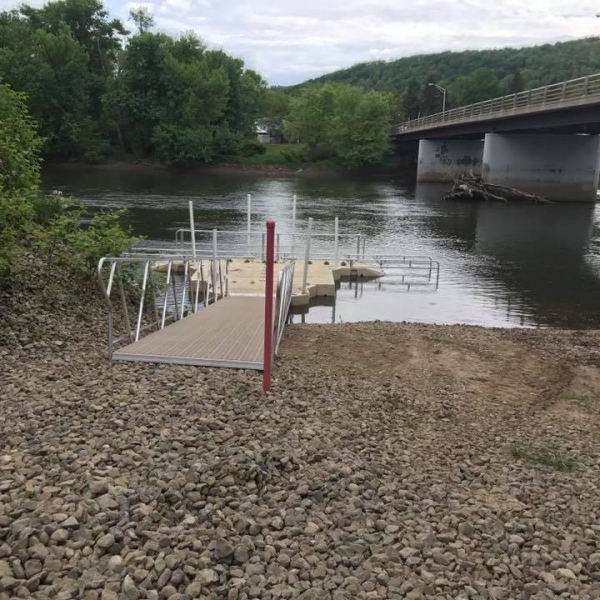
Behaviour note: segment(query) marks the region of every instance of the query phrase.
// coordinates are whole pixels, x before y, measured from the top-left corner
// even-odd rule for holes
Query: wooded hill
[[[315,83],[337,82],[351,84],[371,89],[399,94],[405,92],[412,79],[421,84],[431,81],[448,86],[458,77],[471,75],[476,70],[482,68],[491,69],[505,86],[509,89],[516,72],[520,73],[523,88],[526,89],[600,72],[600,38],[596,37],[573,41],[522,48],[508,48],[476,51],[448,52],[416,55],[388,62],[382,61],[363,63],[316,78],[289,89],[289,91]]]

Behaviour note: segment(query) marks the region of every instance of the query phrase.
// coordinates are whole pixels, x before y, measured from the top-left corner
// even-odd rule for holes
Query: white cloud
[[[155,0],[151,2],[127,2],[123,0],[107,0],[108,8],[123,18],[127,17],[129,7],[143,5],[151,8],[159,28],[174,33],[193,29],[210,45],[220,47],[243,58],[249,66],[258,70],[273,84],[290,84],[362,61],[383,60],[419,53],[495,47],[531,45],[600,34],[600,20],[594,17],[600,5],[589,0],[499,0],[492,3],[488,0],[414,0],[410,3],[391,0]],[[17,4],[18,0],[0,0],[0,8]]]

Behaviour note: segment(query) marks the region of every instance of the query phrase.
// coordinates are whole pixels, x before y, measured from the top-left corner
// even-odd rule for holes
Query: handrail
[[[196,249],[196,255],[201,254],[207,256],[233,258],[265,258],[266,240],[264,232],[257,231],[202,229],[194,229],[193,237],[191,228],[178,228],[175,234],[175,247],[172,251],[178,253],[192,253]],[[309,231],[299,233],[276,233],[275,254],[276,260],[296,258],[296,250],[302,246],[302,241],[306,240]],[[356,240],[356,258],[360,259],[360,252],[365,253],[366,238],[362,234],[354,233],[310,233],[310,237],[325,242],[331,242],[337,249],[341,244],[349,247]],[[151,252],[151,249],[138,247],[137,251]],[[331,258],[327,254],[324,258]]]
[[[276,294],[275,311],[273,322],[273,358],[278,354],[279,347],[285,326],[285,322],[290,308],[293,289],[293,282],[295,266],[295,261],[294,260],[279,272],[277,288]]]
[[[395,125],[391,129],[391,135],[398,135],[411,131],[466,122],[482,120],[500,116],[509,116],[551,109],[560,106],[578,104],[585,100],[592,100],[597,101],[600,96],[600,73],[528,90],[456,108],[443,112],[411,120]]]
[[[194,313],[201,309],[201,304],[206,306],[226,296],[228,292],[229,261],[206,259],[195,259],[182,255],[145,255],[139,256],[129,255],[118,257],[104,257],[100,259],[97,269],[97,277],[108,311],[108,335],[109,357],[112,359],[116,346],[124,342],[131,343],[139,340],[142,333],[151,330],[157,331],[162,329],[171,322],[183,319],[189,312]],[[130,314],[130,310],[135,304],[133,297],[127,298],[123,267],[133,268],[133,272],[126,273],[134,277],[141,274],[142,278],[134,320]],[[120,307],[125,333],[118,337],[115,327],[116,307],[113,303],[112,294],[116,280],[119,292]],[[159,289],[155,278],[158,273],[165,273],[163,284]],[[143,317],[150,311],[152,317],[149,321]],[[135,329],[132,329],[131,323],[135,323]],[[205,266],[207,262],[207,266],[205,278]]]

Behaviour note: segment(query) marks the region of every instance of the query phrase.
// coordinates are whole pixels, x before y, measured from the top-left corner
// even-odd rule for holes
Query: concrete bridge
[[[397,145],[419,140],[417,181],[447,181],[460,172],[471,171],[481,174],[486,182],[508,185],[547,197],[552,200],[592,202],[596,201],[600,172],[600,73],[518,93],[454,109],[402,123],[393,127],[391,133]]]

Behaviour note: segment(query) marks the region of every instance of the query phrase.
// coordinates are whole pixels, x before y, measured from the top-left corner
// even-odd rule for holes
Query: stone
[[[197,577],[197,581],[203,586],[208,586],[215,583],[219,582],[219,577],[218,573],[214,570],[209,568],[206,568],[199,571]]]
[[[222,538],[218,538],[215,548],[215,557],[219,560],[226,559],[230,557],[234,554],[234,547],[228,542]]]
[[[66,543],[69,538],[69,532],[65,529],[61,528],[52,533],[51,538],[51,540],[57,543],[57,544],[61,544]]]
[[[113,534],[108,533],[102,536],[97,540],[96,545],[99,549],[106,550],[115,544],[115,538]]]
[[[41,572],[43,568],[40,560],[32,559],[25,562],[24,568],[26,577],[28,578],[32,577]]]
[[[128,575],[126,575],[123,581],[122,586],[122,590],[125,597],[130,600],[137,600],[140,596],[140,592],[135,585],[134,580]]]
[[[75,517],[71,516],[61,523],[61,526],[65,528],[74,528],[79,526],[79,522]]]
[[[11,577],[13,576],[13,572],[8,561],[4,560],[0,560],[0,579],[4,578],[5,577]]]
[[[122,570],[124,563],[123,558],[119,555],[112,555],[108,561],[108,565],[109,569],[115,572],[118,572]]]
[[[565,568],[560,568],[555,571],[555,572],[558,576],[563,578],[576,580],[577,576],[575,575],[571,569]]]
[[[202,590],[202,583],[197,580],[191,583],[186,587],[185,592],[190,598],[200,598]]]
[[[239,564],[243,564],[247,562],[250,558],[250,551],[248,547],[244,545],[239,545],[235,547],[234,554],[234,560]]]
[[[107,494],[97,497],[96,501],[99,507],[104,511],[118,510],[119,506],[118,502],[111,496]]]
[[[319,530],[320,529],[318,525],[312,522],[309,522],[304,529],[304,533],[307,535],[315,535]]]
[[[108,483],[104,480],[95,480],[90,482],[89,487],[90,491],[93,496],[97,496],[105,494],[108,492]]]

